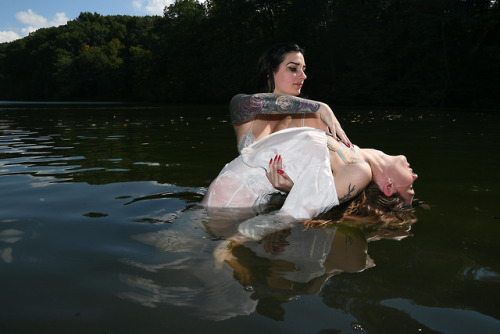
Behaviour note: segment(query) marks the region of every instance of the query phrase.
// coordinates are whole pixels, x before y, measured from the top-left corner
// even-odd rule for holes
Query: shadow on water
[[[494,177],[500,167],[499,152],[500,139],[496,127],[500,117],[495,113],[462,111],[342,109],[336,112],[353,142],[362,147],[376,147],[390,154],[405,154],[419,177],[415,186],[418,197],[430,208],[416,207],[417,224],[403,228],[369,227],[346,223],[304,230],[301,225],[269,235],[260,242],[250,242],[231,248],[231,258],[217,263],[216,251],[236,230],[239,223],[256,212],[207,212],[199,206],[206,188],[225,163],[233,159],[237,154],[226,106],[35,105],[25,106],[17,104],[0,106],[0,276],[0,333],[29,333],[35,330],[56,333],[120,332],[225,332],[348,333],[390,333],[413,332],[442,333],[499,332],[500,272],[499,250],[498,182]]]

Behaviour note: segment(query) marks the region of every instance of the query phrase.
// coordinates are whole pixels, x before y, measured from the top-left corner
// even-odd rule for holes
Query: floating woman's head
[[[415,193],[413,186],[414,181],[419,177],[413,170],[404,155],[399,155],[397,156],[386,156],[386,164],[381,168],[381,172],[373,171],[373,178],[378,187],[387,198],[390,198],[396,195],[403,200],[404,204],[411,207]]]
[[[342,204],[322,214],[315,218],[303,222],[306,226],[311,227],[323,226],[335,223],[354,222],[358,225],[368,227],[376,227],[381,228],[389,226],[395,227],[402,226],[407,226],[416,222],[416,218],[413,213],[412,205],[408,205],[403,197],[397,193],[387,196],[373,180],[359,195],[351,201]]]
[[[306,78],[305,69],[304,51],[297,44],[291,43],[281,43],[273,46],[263,53],[259,60],[258,67],[258,76],[257,80],[259,92],[283,94],[297,96],[300,94],[303,83]]]

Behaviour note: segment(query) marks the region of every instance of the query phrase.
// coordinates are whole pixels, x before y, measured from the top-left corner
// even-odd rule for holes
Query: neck
[[[372,181],[378,184],[384,183],[387,177],[386,173],[389,162],[388,155],[381,151],[373,149],[360,149],[359,152],[363,159],[369,164],[372,171]]]

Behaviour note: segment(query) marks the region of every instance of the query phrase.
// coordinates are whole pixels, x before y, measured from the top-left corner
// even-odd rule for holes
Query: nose
[[[412,174],[413,181],[415,181],[418,177],[419,176],[415,173]]]
[[[304,79],[304,81],[307,77],[307,76],[304,71],[305,70],[300,70],[300,77]]]

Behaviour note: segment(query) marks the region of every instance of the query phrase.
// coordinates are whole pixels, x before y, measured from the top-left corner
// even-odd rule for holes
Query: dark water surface
[[[224,164],[236,156],[234,135],[225,106],[138,107],[125,105],[42,105],[0,104],[0,333],[403,333],[500,333],[500,207],[499,203],[500,137],[498,113],[473,111],[340,109],[335,111],[352,141],[362,147],[376,147],[390,154],[405,154],[419,177],[415,185],[417,197],[430,207],[416,209],[417,222],[407,234],[370,233],[355,227],[342,225],[305,231],[294,229],[280,239],[289,242],[280,259],[269,254],[269,241],[250,244],[234,249],[235,266],[215,267],[213,252],[232,231],[231,225],[209,217],[199,204],[208,185]],[[328,271],[311,261],[315,253],[327,254]]]

